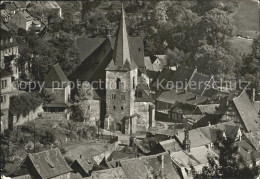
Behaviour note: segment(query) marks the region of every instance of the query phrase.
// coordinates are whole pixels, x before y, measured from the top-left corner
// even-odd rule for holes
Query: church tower
[[[131,119],[131,117],[134,113],[135,90],[137,83],[137,73],[138,68],[135,62],[131,57],[131,52],[129,48],[129,42],[126,24],[125,17],[125,12],[122,4],[121,13],[121,17],[114,48],[113,57],[111,61],[108,65],[106,69],[106,116],[110,118],[109,120],[110,126],[113,122],[113,128],[124,133],[128,130],[132,130],[130,126],[133,126]]]

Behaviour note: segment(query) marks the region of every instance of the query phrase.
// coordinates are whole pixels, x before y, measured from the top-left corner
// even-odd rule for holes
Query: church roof
[[[125,18],[125,12],[122,3],[121,16],[119,27],[115,44],[114,49],[113,59],[112,60],[106,69],[107,70],[132,70],[137,68],[137,67],[136,63],[132,60],[130,52],[128,36]]]
[[[51,85],[59,83],[59,87],[63,87],[63,85],[66,85],[69,81],[68,79],[61,68],[59,64],[55,64],[49,72],[47,76],[45,78],[45,87],[50,88],[55,87]]]

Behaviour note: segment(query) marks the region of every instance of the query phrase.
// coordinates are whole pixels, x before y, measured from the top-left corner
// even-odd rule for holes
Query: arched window
[[[133,77],[133,89],[135,89],[135,77]]]
[[[116,89],[120,89],[120,85],[121,81],[119,78],[117,78],[116,83]]]
[[[121,110],[124,110],[124,108],[125,107],[121,106]]]

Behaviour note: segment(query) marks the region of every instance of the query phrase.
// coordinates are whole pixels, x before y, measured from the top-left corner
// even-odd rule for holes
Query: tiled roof
[[[23,176],[12,177],[12,179],[31,179],[31,176],[29,175],[21,175]]]
[[[145,166],[143,161],[139,158],[135,158],[133,159],[123,160],[119,163],[121,163],[121,166],[127,178],[128,179],[144,179],[151,175],[150,174],[146,166]]]
[[[244,134],[251,144],[253,147],[254,145],[255,150],[258,150],[260,153],[260,130],[258,131],[251,132],[247,133],[244,133]]]
[[[260,129],[260,118],[258,117],[258,113],[255,109],[253,104],[250,100],[244,89],[241,94],[233,99],[234,104],[241,118],[244,125],[245,125],[246,129],[248,132],[252,131],[256,131]]]
[[[94,165],[94,160],[92,158],[88,159],[80,159],[82,158],[78,159],[80,158],[77,159],[73,162],[77,162],[82,168],[86,173],[90,173],[88,172],[91,171]]]
[[[231,138],[235,139],[236,135],[237,137],[237,133],[239,129],[239,127],[232,121],[228,121],[230,122],[221,123],[214,125],[198,128],[211,142],[215,142],[217,139],[218,132],[225,132],[226,136]]]
[[[5,24],[6,27],[14,32],[18,32],[19,27],[15,24],[11,22],[9,22]]]
[[[145,56],[147,57],[144,57],[144,64],[147,70],[154,71],[153,66],[151,62],[151,60],[149,56]]]
[[[38,174],[43,178],[51,178],[67,173],[71,172],[72,170],[64,159],[59,149],[55,148],[57,149],[53,149],[37,153],[32,154],[28,154],[28,158],[30,159]]]
[[[217,108],[221,105],[217,104],[208,104],[204,105],[197,105],[197,108],[200,110],[201,114],[216,114],[217,112]]]
[[[176,104],[174,103],[179,102],[185,104],[196,105],[205,103],[208,99],[208,98],[203,96],[197,95],[194,94],[190,92],[178,91],[174,90],[166,91],[162,92],[158,98],[155,100],[171,104]]]
[[[147,156],[141,157],[145,164],[150,171],[150,173],[155,174],[160,174],[162,171],[165,176],[165,178],[181,179],[176,169],[172,163],[172,161],[170,156],[167,152],[167,154],[163,153],[164,154],[160,154],[149,156]],[[162,155],[163,157],[163,164],[162,161]],[[164,168],[162,170],[162,164]]]
[[[174,140],[176,139],[169,139],[171,140],[167,140],[159,142],[159,143],[163,148],[165,151],[169,151],[170,153],[180,151],[182,150],[181,146]]]
[[[128,179],[125,174],[122,168],[121,167],[118,167],[114,168],[103,170],[96,171],[92,172],[91,176],[92,178],[93,179]]]
[[[243,140],[241,140],[236,143],[238,146],[238,152],[242,158],[242,160],[243,160],[249,165],[253,164],[254,161],[252,159],[252,154],[254,154],[254,159],[257,163],[260,159],[260,153],[259,151],[255,151],[255,150],[247,141]]]
[[[211,142],[200,129],[193,129],[189,131],[189,138],[191,142],[190,146],[192,147],[190,148],[193,148],[206,145],[211,143]],[[183,132],[181,132],[175,135],[178,140],[180,144],[182,144],[185,136],[185,133]]]
[[[60,88],[63,82],[64,84],[62,85],[66,85],[69,81],[64,73],[61,68],[59,64],[55,64],[57,65],[53,65],[51,70],[50,70],[48,74],[45,78],[45,87],[51,88],[52,86],[53,88],[52,83],[55,82],[59,82]]]
[[[196,94],[202,95],[206,88],[209,89],[210,86],[212,85],[213,81],[212,77],[211,77],[207,75],[205,75],[201,73],[195,72],[191,78],[188,86],[188,91],[190,91]]]
[[[17,10],[17,6],[15,4],[11,3],[7,3],[9,2],[5,3],[5,8],[10,11],[12,11]]]
[[[195,166],[208,163],[207,155],[212,155],[217,156],[217,154],[211,149],[206,148],[205,146],[200,146],[202,147],[191,148],[190,152],[188,153],[185,151],[174,152],[170,154],[172,159],[177,165],[181,167],[190,168],[190,164],[191,165]]]

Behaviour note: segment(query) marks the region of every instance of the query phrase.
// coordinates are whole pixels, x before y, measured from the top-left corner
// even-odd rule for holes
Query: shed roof
[[[128,179],[125,174],[122,168],[121,167],[117,167],[115,168],[107,169],[105,170],[93,171],[91,175],[92,177],[92,179]]]

